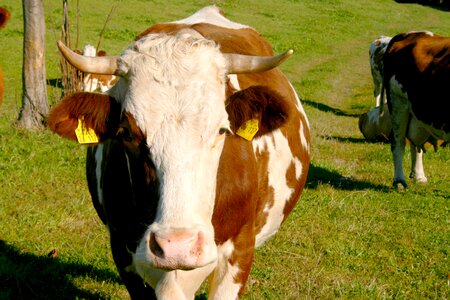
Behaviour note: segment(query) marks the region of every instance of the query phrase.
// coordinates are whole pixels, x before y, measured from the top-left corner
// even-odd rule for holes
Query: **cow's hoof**
[[[427,178],[424,176],[418,176],[414,173],[411,173],[410,176],[410,178],[414,180],[415,183],[424,184],[428,183],[427,182]]]
[[[427,178],[416,178],[413,180],[417,183],[422,184],[426,184],[427,182]]]
[[[407,184],[406,184],[405,180],[394,180],[393,187],[399,191],[403,191],[407,188]]]

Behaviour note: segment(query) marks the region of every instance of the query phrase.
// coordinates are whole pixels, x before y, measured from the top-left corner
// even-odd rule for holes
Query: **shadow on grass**
[[[336,189],[349,191],[362,190],[368,189],[385,192],[389,192],[389,188],[386,186],[365,181],[362,181],[354,179],[353,178],[344,176],[335,171],[326,169],[326,168],[316,166],[312,163],[311,163],[308,174],[307,182],[306,183],[306,187],[310,189],[314,189],[322,184],[326,184],[330,185]]]
[[[74,262],[69,263],[61,262],[58,258],[54,259],[44,256],[38,256],[31,254],[23,253],[15,247],[7,244],[4,240],[0,240],[0,299],[108,299],[109,297],[100,292],[83,290],[76,286],[72,282],[74,277],[89,277],[94,279],[99,282],[105,281],[120,282],[118,275],[108,270],[100,269],[80,263]]]
[[[324,112],[330,112],[338,116],[356,117],[360,117],[361,113],[352,113],[346,112],[340,109],[332,107],[322,103],[316,102],[309,100],[301,99],[302,104],[304,104],[317,109]]]
[[[377,142],[371,142],[362,137],[361,138],[347,137],[334,136],[320,135],[321,138],[328,140],[335,140],[339,142],[348,143],[363,144],[368,143],[366,144],[375,143],[379,143]]]
[[[395,0],[395,2],[400,3],[416,3],[423,6],[428,6],[438,10],[446,11],[450,11],[450,1],[448,0]]]

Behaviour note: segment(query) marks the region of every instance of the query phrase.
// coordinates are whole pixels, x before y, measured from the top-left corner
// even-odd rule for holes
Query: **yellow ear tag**
[[[78,125],[76,129],[75,128],[75,133],[80,144],[87,144],[98,143],[99,141],[97,136],[95,132],[92,128],[87,128],[85,125],[83,116],[78,119]]]
[[[247,121],[237,130],[236,134],[249,141],[251,141],[255,135],[258,131],[259,130],[258,121],[257,119],[251,119]]]

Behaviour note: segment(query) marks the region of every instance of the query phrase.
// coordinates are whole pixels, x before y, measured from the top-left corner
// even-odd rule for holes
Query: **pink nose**
[[[205,246],[205,239],[202,231],[190,230],[178,230],[167,233],[156,233],[152,232],[150,235],[149,246],[153,262],[157,268],[170,270],[179,269],[187,270],[197,268],[203,266],[202,258]]]

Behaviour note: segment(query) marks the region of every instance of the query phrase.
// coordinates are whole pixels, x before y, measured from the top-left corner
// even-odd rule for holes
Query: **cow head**
[[[366,139],[371,142],[385,142],[389,141],[389,137],[391,133],[392,129],[392,125],[389,111],[387,105],[385,105],[381,108],[384,112],[380,113],[380,106],[378,106],[361,115],[359,119],[359,128],[361,132]]]
[[[71,139],[76,139],[74,132],[81,116],[85,126],[95,131],[100,142],[126,136],[125,142],[136,150],[143,146],[146,151],[135,151],[145,154],[157,183],[157,202],[154,218],[143,234],[134,256],[135,265],[144,266],[137,273],[145,273],[147,266],[167,270],[197,268],[215,262],[217,255],[212,218],[216,192],[216,179],[220,158],[227,134],[231,134],[248,118],[256,118],[260,121],[261,135],[282,125],[288,113],[284,107],[277,103],[275,94],[268,89],[255,88],[237,92],[227,99],[227,74],[265,71],[277,66],[289,56],[292,52],[273,57],[256,57],[233,54],[223,54],[215,43],[204,38],[194,31],[184,31],[175,35],[157,34],[148,35],[135,42],[118,57],[87,57],[76,54],[60,43],[60,50],[69,62],[82,71],[97,74],[113,74],[121,76],[118,83],[105,95],[81,93],[67,97],[52,110],[48,122],[51,129],[61,135]],[[246,95],[251,95],[249,105],[245,104]]]

